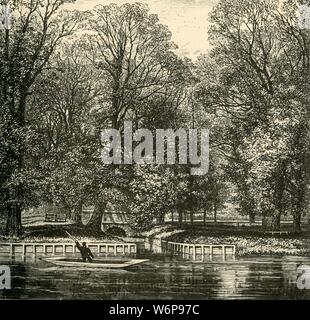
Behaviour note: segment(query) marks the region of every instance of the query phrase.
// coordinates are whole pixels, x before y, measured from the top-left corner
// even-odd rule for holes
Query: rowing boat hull
[[[124,261],[118,261],[105,263],[104,259],[100,262],[97,262],[98,260],[91,263],[87,262],[78,261],[78,260],[74,261],[73,262],[71,258],[69,261],[66,257],[50,257],[48,258],[42,258],[42,260],[53,264],[57,266],[66,267],[70,267],[98,269],[120,269],[125,268],[146,262],[147,261],[149,260],[145,259],[131,259]]]

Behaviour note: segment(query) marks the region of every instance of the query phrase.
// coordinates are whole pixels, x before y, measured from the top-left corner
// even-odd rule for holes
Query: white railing
[[[32,254],[57,255],[75,254],[79,251],[74,243],[21,243],[8,243],[0,243],[0,254],[8,254],[12,255],[17,254],[23,254],[21,255]],[[137,253],[137,248],[136,244],[132,243],[103,243],[89,242],[87,245],[95,255],[96,254],[100,255],[102,254],[118,256],[119,255],[129,255]]]
[[[215,255],[221,255],[225,258],[228,254],[229,255],[235,256],[236,252],[236,245],[226,244],[213,245],[205,244],[197,244],[183,243],[173,242],[162,240],[162,249],[163,253],[169,253],[173,255],[180,255],[184,256],[191,256],[195,261],[198,255],[202,257],[209,256],[211,260]]]

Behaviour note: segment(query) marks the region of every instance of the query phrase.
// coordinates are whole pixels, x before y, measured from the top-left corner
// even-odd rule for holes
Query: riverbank
[[[16,242],[43,243],[47,242],[56,243],[60,243],[70,241],[70,239],[66,233],[68,232],[76,239],[81,242],[104,242],[102,241],[111,242],[124,242],[121,238],[103,233],[104,232],[95,232],[92,230],[85,228],[85,226],[73,225],[40,225],[38,226],[33,226],[25,227],[23,236],[17,238],[13,237],[7,237],[0,233],[0,241],[5,242]]]
[[[134,242],[140,242],[145,239],[145,245],[146,249],[157,252],[160,247],[161,239],[176,242],[191,244],[197,244],[216,245],[227,244],[236,246],[236,254],[239,256],[265,255],[310,255],[310,238],[309,233],[305,232],[298,234],[292,234],[280,236],[274,236],[263,234],[249,234],[251,230],[244,230],[237,233],[232,229],[216,230],[206,230],[202,231],[198,230],[183,230],[170,225],[158,226],[153,228],[147,232],[143,233],[142,238],[136,238]],[[56,243],[62,243],[69,240],[66,231],[79,241],[92,242],[92,243],[101,242],[118,243],[132,241],[134,239],[125,239],[100,232],[94,233],[94,231],[78,225],[44,225],[36,226],[26,227],[24,237],[18,238],[6,237],[0,234],[0,241],[5,242],[16,242],[43,243],[47,242]]]
[[[194,232],[187,231],[179,234],[166,237],[165,240],[184,243],[197,244],[217,245],[226,244],[236,245],[236,254],[239,256],[268,255],[310,255],[310,240],[309,235],[304,234],[300,235],[291,235],[283,237],[262,236],[234,235],[231,236],[227,235],[207,236],[206,233]]]

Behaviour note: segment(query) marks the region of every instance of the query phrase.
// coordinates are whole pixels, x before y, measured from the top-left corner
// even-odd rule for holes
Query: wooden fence
[[[205,257],[209,257],[210,260],[212,260],[214,256],[222,256],[225,260],[225,257],[229,255],[235,257],[236,251],[236,246],[234,245],[222,244],[218,245],[196,244],[192,244],[172,242],[162,240],[162,252],[168,254],[180,256],[185,257],[192,257],[195,261],[198,257],[198,259],[202,259]]]
[[[0,243],[0,254],[7,254],[12,255],[19,254],[24,255],[31,254],[54,255],[58,255],[75,254],[79,252],[75,244],[71,243]],[[137,249],[136,244],[132,243],[93,243],[89,242],[88,246],[94,254],[101,255],[112,255],[117,256],[128,255],[132,255],[137,253]]]

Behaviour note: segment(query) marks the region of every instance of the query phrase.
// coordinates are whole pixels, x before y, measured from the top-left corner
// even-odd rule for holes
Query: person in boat
[[[82,245],[77,241],[76,240],[76,245],[81,254],[83,262],[85,262],[87,261],[91,263],[93,261],[94,257],[94,256],[90,249],[86,246],[86,242],[83,242]]]

